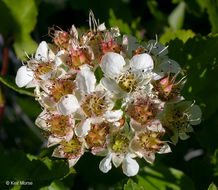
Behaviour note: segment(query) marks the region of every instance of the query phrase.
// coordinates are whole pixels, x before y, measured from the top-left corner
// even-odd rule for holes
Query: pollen
[[[157,113],[157,109],[155,108],[153,103],[148,100],[145,100],[132,104],[129,105],[127,111],[128,115],[136,121],[143,125],[145,124],[155,117]]]
[[[54,62],[40,62],[42,63],[38,63],[34,71],[35,76],[39,79],[40,79],[40,76],[48,73],[53,71],[54,67]]]
[[[134,75],[130,74],[131,75],[124,75],[119,78],[119,80],[118,84],[120,88],[126,92],[130,92],[134,90],[135,90],[137,84],[137,80],[136,82]]]
[[[99,116],[103,114],[107,107],[107,103],[105,99],[105,96],[103,96],[100,94],[93,93],[95,94],[88,95],[85,99],[84,103],[81,106],[83,110],[88,117],[97,116]]]
[[[61,151],[63,151],[65,156],[65,158],[69,158],[76,157],[81,154],[82,150],[82,144],[79,140],[79,139],[74,136],[69,142],[63,141],[61,143]]]
[[[151,131],[147,132],[149,131],[142,133],[141,133],[136,136],[138,137],[136,141],[137,141],[137,144],[141,147],[139,148],[147,151],[158,151],[160,147],[161,141],[159,139],[162,135],[159,133],[153,132]]]
[[[62,96],[64,96],[68,94],[72,94],[75,88],[75,85],[72,80],[67,79],[63,79],[61,80],[57,80],[53,82],[52,87],[50,87],[50,96],[55,99],[53,100],[56,102],[58,102]]]
[[[54,135],[61,136],[65,136],[70,130],[70,125],[69,118],[68,116],[58,115],[59,116],[54,116],[47,120],[47,123],[49,127],[48,127],[50,132]]]
[[[176,131],[181,132],[185,132],[189,124],[188,120],[188,116],[182,111],[177,109],[172,109],[170,113],[166,115],[166,116],[162,122],[162,124],[169,136],[172,136],[175,130]]]
[[[106,138],[109,132],[109,127],[107,123],[103,122],[104,123],[96,124],[91,124],[91,129],[85,139],[88,146],[88,147],[92,149],[93,148],[100,147],[104,147],[104,146],[106,142]]]
[[[128,139],[125,135],[117,133],[112,137],[112,139],[110,144],[111,146],[111,148],[114,152],[119,153],[123,153],[128,152],[129,142],[130,142],[129,137]]]

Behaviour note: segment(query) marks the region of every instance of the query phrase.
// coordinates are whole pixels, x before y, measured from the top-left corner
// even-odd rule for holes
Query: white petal
[[[158,80],[164,77],[164,73],[163,72],[159,72],[157,73],[153,72],[152,74],[153,78],[153,80]]]
[[[110,53],[107,53],[102,57],[100,66],[101,66],[102,71],[109,76],[113,77],[119,75],[123,69],[123,66],[126,64],[124,58],[119,54],[112,52],[108,52]]]
[[[74,95],[70,94],[63,96],[59,101],[57,105],[57,109],[61,114],[65,115],[69,115],[77,111],[77,110],[80,106],[78,102],[78,101]]]
[[[131,67],[133,72],[137,73],[138,72],[148,72],[152,71],[154,67],[154,63],[152,58],[149,54],[145,53],[141,54],[140,54],[133,56],[133,57],[130,61],[130,67]]]
[[[106,114],[105,112],[104,117],[108,120],[106,121],[113,122],[117,121],[121,119],[123,115],[123,111],[121,110],[115,110],[111,111],[106,111]]]
[[[31,70],[26,67],[28,66],[21,66],[18,70],[16,76],[15,81],[18,87],[20,87],[20,88],[25,86],[30,82],[33,80],[34,76],[33,70],[32,72]]]
[[[80,157],[79,155],[78,157],[74,158],[68,159],[69,167],[70,168],[74,166],[78,161]]]
[[[48,44],[44,41],[42,41],[39,45],[36,51],[35,58],[38,62],[39,61],[48,62],[49,61],[48,56]]]
[[[123,154],[113,154],[112,157],[112,161],[114,165],[116,168],[119,167],[122,162],[123,162],[124,156]]]
[[[160,149],[158,152],[160,154],[162,154],[172,152],[170,147],[166,142]]]
[[[103,87],[111,92],[115,94],[121,94],[123,93],[122,89],[120,89],[115,81],[111,79],[104,77],[103,77],[100,82]]]
[[[38,76],[41,78],[39,79],[46,80],[47,80],[51,78],[52,72],[49,72],[45,74]]]
[[[62,141],[62,139],[61,138],[57,138],[55,137],[49,136],[48,140],[47,147],[50,147],[56,145]]]
[[[86,93],[90,93],[94,91],[95,90],[96,80],[94,73],[87,68],[83,68],[85,69],[81,69],[80,73],[79,71],[76,77],[76,81],[77,87],[81,90]]]
[[[134,36],[130,35],[123,35],[123,38],[122,45],[124,53],[126,53],[128,57],[132,57],[132,52],[137,49],[138,49],[138,48],[140,45],[138,41]]]
[[[161,122],[157,119],[153,120],[148,126],[147,124],[147,129],[154,132],[163,133],[165,132],[165,130],[162,126]]]
[[[106,30],[105,23],[101,23],[103,24],[98,25],[97,29],[98,31],[102,31]]]
[[[153,164],[153,163],[155,159],[155,154],[154,153],[150,153],[145,155],[144,154],[144,158],[148,163]]]
[[[61,146],[59,146],[55,148],[52,155],[54,157],[60,158],[64,158],[64,154],[63,151],[60,150]]]
[[[35,124],[40,128],[44,130],[48,130],[48,125],[47,127],[46,121],[49,117],[45,108],[40,114],[35,121]]]
[[[123,173],[129,177],[134,176],[138,173],[139,169],[139,166],[137,162],[128,155],[127,155],[124,160],[123,163]]]
[[[63,50],[59,51],[56,55],[55,58],[54,62],[55,60],[55,66],[60,66],[63,62],[62,58],[63,60],[65,57],[65,50]]]
[[[169,59],[164,59],[162,63],[160,65],[161,72],[162,71],[166,73],[168,72],[173,73],[177,73],[181,71],[181,67],[180,66],[176,61]]]
[[[83,137],[87,135],[90,129],[90,126],[91,124],[89,119],[85,119],[87,120],[81,122],[75,129],[75,134],[79,137]]]
[[[99,168],[103,173],[107,173],[110,169],[111,171],[112,166],[111,162],[112,156],[113,155],[109,154],[100,162],[99,167]]]
[[[183,132],[179,133],[179,136],[181,140],[187,140],[190,136],[185,133],[186,132]]]

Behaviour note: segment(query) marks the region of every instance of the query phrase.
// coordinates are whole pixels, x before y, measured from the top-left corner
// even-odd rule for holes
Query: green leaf
[[[218,31],[218,1],[216,0],[209,0],[205,1],[208,3],[206,3],[207,9],[207,14],[208,12],[210,22],[212,26],[212,31],[213,33],[217,33]]]
[[[170,28],[161,36],[160,40],[160,44],[161,43],[165,45],[168,42],[177,38],[181,40],[185,43],[189,38],[193,38],[195,35],[195,33],[191,30],[178,30],[174,32],[172,28]]]
[[[175,39],[169,43],[169,57],[177,61],[181,66],[181,67],[187,71],[187,81],[184,87],[182,92],[186,99],[192,100],[196,100],[200,106],[202,110],[204,119],[207,118],[218,110],[217,104],[215,104],[218,94],[218,83],[215,82],[217,77],[218,67],[217,63],[218,57],[217,51],[218,47],[218,36],[209,36],[205,37],[197,35],[193,38],[189,39],[184,45],[182,41]],[[206,110],[206,112],[203,111]]]
[[[39,189],[42,190],[70,190],[70,188],[66,187],[61,181],[57,180],[53,181],[49,186],[47,186]]]
[[[176,31],[182,28],[184,20],[185,14],[185,4],[184,2],[180,2],[177,6],[169,16],[168,18],[169,24],[172,27],[174,31]]]
[[[15,78],[12,76],[0,76],[0,81],[7,86],[17,92],[21,94],[24,94],[30,96],[34,96],[33,92],[34,91],[30,89],[20,88],[15,84]]]
[[[34,53],[37,47],[37,45],[32,39],[30,35],[34,28],[36,24],[37,20],[37,13],[38,15],[37,6],[35,0],[3,0],[0,4],[0,6],[4,7],[7,12],[7,14],[3,16],[4,20],[5,18],[4,25],[0,27],[0,31],[6,32],[10,32],[9,36],[10,35],[13,35],[14,39],[14,47],[16,54],[19,59],[25,59],[25,53],[26,51],[29,55],[30,54]]]
[[[189,177],[188,177],[181,171],[173,168],[169,168],[165,166],[159,164],[155,166],[144,167],[140,173],[136,176],[134,181],[136,181],[137,185],[144,188],[144,189],[155,190],[194,190],[194,186],[192,182]]]
[[[153,16],[156,20],[159,20],[163,22],[167,21],[166,16],[164,13],[165,12],[162,12],[158,6],[158,2],[155,0],[149,0],[147,1],[147,5],[149,9],[149,10]]]
[[[111,10],[110,8],[109,13],[110,17],[109,19],[109,23],[111,27],[117,26],[121,29],[120,30],[121,33],[130,34],[132,33],[132,31],[128,24],[124,22],[120,19],[117,19],[112,8]]]
[[[217,189],[216,185],[212,183],[212,185],[211,183],[208,189],[209,190],[217,190]]]
[[[218,118],[217,120],[218,108],[217,100],[218,94],[218,85],[217,81],[218,65],[217,63],[218,57],[217,51],[218,47],[218,35],[214,36],[210,35],[205,37],[198,35],[193,38],[188,40],[184,45],[181,40],[175,39],[169,43],[169,57],[175,60],[180,64],[182,68],[186,70],[187,76],[187,81],[182,91],[182,95],[188,100],[196,100],[196,104],[200,105],[202,112],[202,122],[200,127],[195,134],[198,141],[203,147],[207,148],[207,151],[212,152],[217,148],[217,140],[218,132],[217,127]]]
[[[144,189],[141,185],[141,187],[135,183],[132,179],[129,179],[127,183],[127,184],[124,185],[124,190],[144,190]]]
[[[214,155],[213,154],[211,162],[214,167],[214,172],[213,170],[214,176],[218,176],[218,149],[216,149]]]
[[[53,188],[56,187],[61,187],[62,184],[57,181],[53,180],[61,180],[66,176],[70,174],[73,170],[70,170],[67,164],[61,159],[62,160],[54,159],[50,159],[46,157],[42,158],[39,158],[29,154],[27,155],[21,151],[10,152],[6,154],[4,151],[1,151],[0,158],[0,169],[1,173],[4,173],[4,175],[0,175],[0,184],[10,179],[12,181],[27,181],[32,182],[35,189],[39,189],[39,187],[42,187],[48,185],[53,181],[54,181],[51,185]]]
[[[97,67],[94,73],[94,74],[96,78],[98,84],[102,78],[104,75],[104,74],[101,69],[100,67]]]

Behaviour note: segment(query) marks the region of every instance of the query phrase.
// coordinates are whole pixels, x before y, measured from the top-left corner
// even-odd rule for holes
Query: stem
[[[3,51],[3,64],[1,72],[1,76],[2,74],[3,76],[7,74],[8,60],[8,49],[5,44]]]
[[[4,42],[3,55],[3,65],[1,71],[1,75],[3,76],[7,74],[8,62],[8,49],[7,45],[6,38],[4,38]],[[0,94],[0,123],[1,123],[3,116],[4,109],[5,105],[5,87],[2,83],[1,85]]]

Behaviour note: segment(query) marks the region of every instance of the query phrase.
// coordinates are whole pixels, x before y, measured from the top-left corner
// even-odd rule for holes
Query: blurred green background
[[[218,0],[112,0],[108,1],[92,0],[0,0],[0,61],[1,65],[0,116],[0,189],[20,189],[65,190],[69,189],[82,190],[111,190],[116,189],[133,190],[206,190],[212,182],[218,185],[218,84],[217,80],[218,72],[217,62],[218,58]],[[140,42],[154,39],[157,34],[160,42],[169,46],[169,57],[177,61],[188,73],[188,79],[182,94],[189,100],[196,100],[197,104],[201,106],[203,113],[202,123],[195,127],[195,131],[188,140],[179,142],[176,146],[171,146],[173,152],[165,155],[158,155],[154,165],[150,165],[142,160],[138,160],[142,169],[137,176],[130,179],[122,174],[121,168],[112,170],[107,174],[102,174],[98,168],[99,161],[103,158],[92,156],[89,152],[85,154],[73,169],[69,170],[64,160],[51,158],[52,148],[46,149],[46,142],[40,130],[34,125],[34,121],[42,110],[32,96],[32,92],[25,89],[18,89],[14,83],[16,72],[21,65],[21,61],[26,59],[24,52],[34,54],[38,43],[43,40],[51,43],[51,39],[48,35],[48,27],[55,25],[67,31],[73,23],[82,30],[88,29],[88,15],[91,8],[96,18],[105,23],[107,27],[118,25],[122,34],[131,34],[137,37]],[[19,181],[32,182],[32,185],[6,185],[6,181],[13,182]],[[209,190],[216,190],[215,185],[211,185]]]

